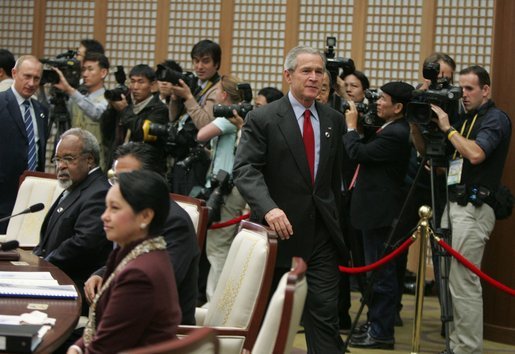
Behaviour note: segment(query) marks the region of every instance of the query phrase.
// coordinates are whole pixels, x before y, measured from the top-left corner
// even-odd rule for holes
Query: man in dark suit
[[[324,70],[324,58],[316,49],[305,47],[296,47],[289,52],[285,61],[284,77],[291,87],[288,95],[248,114],[236,156],[233,173],[235,184],[250,206],[252,221],[267,223],[280,237],[276,269],[276,277],[283,274],[291,267],[292,256],[301,256],[308,264],[307,276],[308,292],[303,317],[308,353],[341,353],[343,343],[338,331],[338,319],[337,302],[339,277],[338,268],[338,258],[346,251],[339,223],[339,200],[341,184],[341,164],[343,149],[341,141],[344,127],[342,114],[314,101],[321,89]]]
[[[348,100],[350,108],[346,113],[346,121],[348,130],[343,139],[348,156],[359,164],[351,184],[352,192],[350,215],[351,225],[362,232],[366,264],[375,263],[384,253],[384,249],[394,221],[398,216],[403,200],[403,186],[410,156],[409,128],[407,123],[403,118],[407,103],[411,98],[413,87],[405,82],[391,82],[382,86],[380,97],[377,102],[377,115],[385,122],[372,138],[364,142],[356,130],[358,114],[354,103]],[[374,279],[372,299],[368,304],[369,309],[368,318],[370,322],[363,331],[351,339],[351,346],[369,348],[394,349],[394,325],[396,310],[397,279],[395,272],[395,260],[386,264],[379,269]]]
[[[186,211],[174,201],[170,199],[170,210],[162,234],[166,241],[168,254],[172,263],[176,281],[182,315],[181,325],[194,325],[198,288],[197,284],[200,252],[194,227],[190,218]],[[130,142],[118,147],[115,153],[116,160],[113,165],[113,171],[115,175],[136,170],[149,170],[164,175],[166,171],[166,161],[158,149],[149,144],[138,142]],[[85,285],[86,298],[91,302],[94,296],[99,290],[102,284],[102,278],[105,272],[105,266],[88,279]]]
[[[97,140],[90,132],[77,128],[73,128],[62,134],[56,149],[55,159],[58,182],[65,190],[52,206],[45,218],[41,229],[40,242],[34,249],[34,253],[60,268],[74,281],[78,288],[82,290],[85,281],[93,271],[104,265],[112,248],[112,243],[107,240],[100,217],[105,209],[105,197],[109,188],[109,184],[105,176],[98,166],[99,156],[99,146]]]
[[[14,81],[12,87],[6,91],[0,93],[0,139],[1,143],[0,152],[0,218],[10,215],[16,200],[20,174],[26,169],[44,171],[47,134],[48,110],[31,97],[38,89],[42,74],[42,65],[37,58],[30,56],[21,56],[12,71]],[[4,234],[9,222],[2,222],[0,226],[0,234]]]

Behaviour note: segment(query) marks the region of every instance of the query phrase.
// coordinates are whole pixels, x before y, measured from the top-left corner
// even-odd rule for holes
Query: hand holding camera
[[[52,67],[53,70],[57,73],[59,77],[59,81],[58,82],[53,84],[54,87],[61,90],[67,94],[70,95],[76,90],[68,83],[63,73],[60,69],[56,67]]]

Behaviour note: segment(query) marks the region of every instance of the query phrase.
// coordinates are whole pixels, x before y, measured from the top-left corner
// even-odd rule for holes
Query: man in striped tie
[[[24,170],[33,170],[44,171],[45,161],[45,149],[47,137],[48,110],[37,101],[31,98],[38,89],[42,74],[42,65],[36,57],[27,55],[19,57],[12,71],[14,82],[10,89],[0,94],[0,218],[11,214],[16,199],[19,179]],[[6,232],[8,222],[0,223],[0,235]]]

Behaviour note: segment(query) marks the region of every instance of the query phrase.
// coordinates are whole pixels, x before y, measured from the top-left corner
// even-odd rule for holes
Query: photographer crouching
[[[232,173],[237,136],[238,132],[243,124],[243,119],[240,115],[245,115],[251,108],[250,103],[246,102],[237,105],[244,100],[244,94],[238,85],[238,78],[231,75],[224,75],[220,80],[219,88],[216,95],[216,100],[219,104],[214,106],[215,120],[199,130],[197,140],[203,142],[211,141],[212,151],[212,162],[208,174],[206,186],[211,192],[207,204],[211,209],[209,213],[209,222],[222,220],[226,221],[241,215],[246,203],[238,191],[232,184]],[[215,290],[231,245],[236,233],[237,225],[214,230],[209,230],[206,241],[206,254],[211,266],[208,275],[206,293],[208,303]],[[249,84],[244,84],[246,88],[250,89]]]
[[[452,233],[452,247],[479,268],[481,263],[485,246],[496,220],[496,197],[510,144],[511,134],[511,119],[489,99],[490,91],[490,78],[488,72],[480,66],[471,66],[459,72],[459,85],[463,91],[462,102],[467,113],[458,116],[456,127],[450,125],[448,113],[437,105],[431,104],[439,130],[444,133],[448,141],[447,156],[449,160],[449,172],[447,181],[450,202],[443,214],[441,226],[450,228]],[[482,353],[483,333],[483,309],[481,284],[478,276],[471,272],[453,258],[451,264],[449,284],[453,307],[453,318],[454,324],[450,334],[450,347],[453,353]],[[419,125],[411,123],[411,133],[417,150],[422,154],[426,153],[426,142],[423,137]]]

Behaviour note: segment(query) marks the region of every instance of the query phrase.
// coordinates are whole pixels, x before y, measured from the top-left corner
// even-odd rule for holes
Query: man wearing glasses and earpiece
[[[60,197],[53,204],[45,217],[40,234],[40,241],[33,252],[61,269],[74,281],[78,288],[82,291],[84,283],[91,273],[105,264],[108,255],[112,249],[112,243],[107,240],[100,217],[105,208],[105,197],[110,186],[98,165],[99,159],[99,147],[96,138],[88,131],[78,128],[73,128],[62,134],[57,145],[54,161],[56,165],[58,183],[64,190]],[[87,308],[87,304],[84,300],[83,314]]]

